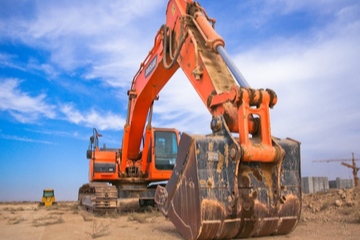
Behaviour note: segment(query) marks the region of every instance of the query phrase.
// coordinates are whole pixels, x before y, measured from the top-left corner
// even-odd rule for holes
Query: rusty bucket
[[[291,232],[295,227],[299,219],[301,210],[300,142],[289,139],[272,139],[285,150],[285,157],[277,162],[272,163],[254,162],[241,162],[241,148],[237,140],[226,130],[205,136],[182,134],[176,163],[171,177],[165,187],[157,186],[155,197],[155,201],[163,214],[170,219],[182,236],[186,239],[228,239],[283,234]]]

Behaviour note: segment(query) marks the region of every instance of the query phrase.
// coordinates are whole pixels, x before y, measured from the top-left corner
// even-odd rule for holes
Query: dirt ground
[[[125,212],[103,216],[96,216],[79,209],[76,202],[59,202],[57,206],[47,207],[39,207],[37,203],[25,202],[20,203],[16,202],[12,203],[0,203],[0,239],[18,240],[25,239],[56,239],[77,240],[98,238],[103,240],[128,239],[142,240],[147,239],[182,239],[171,222],[167,220],[155,209],[149,209],[144,212]],[[288,235],[257,238],[251,238],[264,240],[275,239],[288,239],[292,240],[303,239],[359,239],[360,233],[360,189],[349,189],[347,190],[333,190],[327,193],[304,195],[301,219],[295,230]]]

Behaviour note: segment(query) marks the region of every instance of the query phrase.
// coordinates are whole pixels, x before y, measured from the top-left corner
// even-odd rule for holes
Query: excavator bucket
[[[285,157],[279,161],[274,163],[252,162],[241,162],[241,148],[237,139],[233,137],[225,126],[221,131],[205,136],[182,134],[175,166],[171,177],[165,187],[158,186],[155,196],[155,201],[163,214],[170,219],[182,236],[186,239],[220,239],[239,238],[270,235],[287,234],[294,229],[300,217],[301,205],[300,142],[289,139],[272,139],[285,150]]]

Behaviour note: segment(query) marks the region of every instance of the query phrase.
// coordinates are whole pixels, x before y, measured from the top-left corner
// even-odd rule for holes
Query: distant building
[[[327,177],[302,177],[302,183],[301,181],[302,188],[302,192],[305,193],[311,193],[324,192],[328,192],[329,188],[329,182]]]
[[[354,184],[353,179],[344,179],[336,178],[336,180],[333,180],[329,181],[329,184],[330,188],[350,188],[354,187]]]

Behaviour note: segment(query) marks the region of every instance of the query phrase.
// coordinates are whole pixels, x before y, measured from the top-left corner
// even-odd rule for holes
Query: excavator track
[[[116,186],[112,186],[105,183],[88,183],[83,185],[83,186],[79,188],[79,193],[78,197],[79,203],[85,210],[95,213],[109,213],[117,211],[117,199],[118,195]]]

